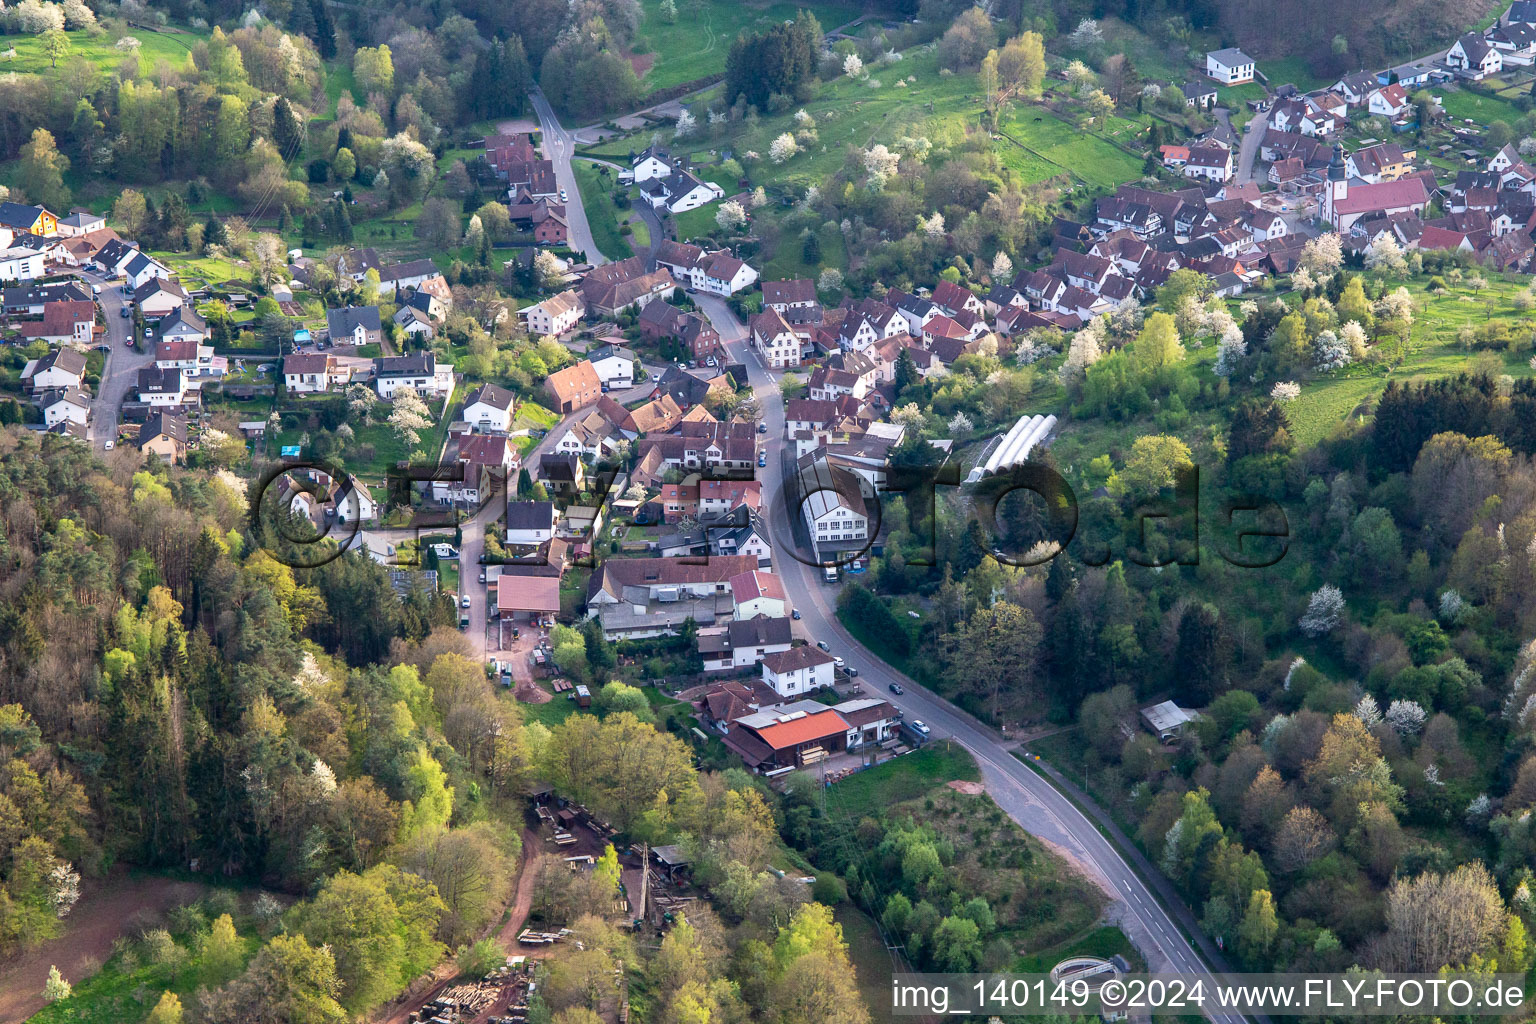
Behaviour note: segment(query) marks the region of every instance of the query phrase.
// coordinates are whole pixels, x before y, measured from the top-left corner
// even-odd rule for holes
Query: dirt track
[[[105,879],[83,881],[83,895],[66,921],[64,932],[56,939],[0,966],[0,1024],[23,1021],[43,1008],[42,989],[51,965],[57,965],[66,979],[77,983],[83,979],[86,960],[104,963],[111,954],[113,942],[147,915],[158,915],[202,897],[207,888],[200,883],[149,876],[134,876],[120,869]]]

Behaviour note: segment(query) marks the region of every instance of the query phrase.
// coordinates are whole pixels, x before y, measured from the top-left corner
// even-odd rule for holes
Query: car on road
[[[834,656],[833,661],[835,667],[840,669],[846,667],[845,659],[840,656]]]
[[[131,336],[125,339],[124,346],[131,349],[135,347],[135,339]]]
[[[120,316],[124,318],[128,318],[132,316],[132,311],[131,307],[124,305],[126,306],[121,307]]]
[[[758,433],[762,434],[768,432],[768,427],[766,422],[760,422],[758,426]]]
[[[830,650],[829,644],[825,641],[817,641],[816,646],[824,652],[829,652]]]
[[[798,609],[794,609],[791,616],[793,620],[801,620],[802,616],[800,611]]]
[[[102,292],[101,286],[98,284],[92,284],[92,291],[93,295],[100,295]]]
[[[905,693],[904,689],[899,683],[890,683],[889,688],[890,692],[896,695],[901,695]]]
[[[461,607],[466,609],[471,607],[471,597],[466,594],[461,599]]]
[[[104,450],[109,451],[114,450],[114,442],[110,440],[104,442]]]
[[[482,570],[478,575],[478,580],[481,584],[486,582],[486,573]]]
[[[757,463],[758,468],[764,468],[767,464],[767,459],[766,452],[759,452]]]
[[[930,727],[920,720],[913,720],[910,725],[914,730],[925,736],[929,735],[931,731]]]
[[[856,667],[850,666],[846,668],[847,675],[851,678],[857,678],[859,675],[859,671]]]
[[[559,192],[560,203],[564,203],[568,202],[567,190],[562,188]]]

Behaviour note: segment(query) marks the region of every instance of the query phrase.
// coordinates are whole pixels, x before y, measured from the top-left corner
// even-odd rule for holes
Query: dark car
[[[900,684],[892,683],[889,687],[890,692],[897,695],[901,695],[905,693],[904,689]]]
[[[848,666],[845,673],[851,678],[855,678],[859,676],[859,671],[856,667]]]
[[[768,433],[768,425],[764,422],[760,422],[758,428],[758,433]]]
[[[816,646],[824,652],[829,652],[830,650],[829,644],[825,641],[817,641]]]
[[[793,620],[800,620],[802,617],[801,613],[798,609],[794,609],[791,616]]]

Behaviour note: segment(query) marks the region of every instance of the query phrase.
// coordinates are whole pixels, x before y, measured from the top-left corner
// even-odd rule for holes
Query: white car
[[[834,656],[833,659],[834,666],[839,669],[844,668],[846,664],[845,659],[839,656]]]
[[[930,727],[920,720],[913,720],[910,724],[913,729],[925,736],[929,735],[931,731]]]
[[[109,440],[104,443],[104,450],[109,451],[114,450],[114,441]]]
[[[461,607],[466,609],[471,607],[471,597],[468,595],[464,595],[461,599]]]
[[[561,189],[559,193],[560,202],[564,203],[568,202],[567,190]]]

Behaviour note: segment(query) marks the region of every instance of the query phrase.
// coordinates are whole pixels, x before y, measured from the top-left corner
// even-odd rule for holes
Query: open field
[[[616,209],[612,200],[613,187],[612,178],[603,178],[597,167],[589,162],[579,160],[571,162],[595,245],[610,260],[619,260],[633,255],[633,250],[619,230],[618,215],[627,216],[627,212]]]
[[[945,742],[938,742],[868,770],[854,774],[836,784],[839,806],[852,814],[872,813],[899,802],[915,798],[936,787],[953,780],[976,781],[980,776],[973,760],[965,750]]]
[[[859,16],[859,4],[824,0],[808,3],[739,3],[727,4],[680,2],[675,22],[669,25],[660,12],[661,0],[641,0],[644,16],[635,53],[640,60],[651,64],[641,80],[647,91],[655,91],[724,72],[725,60],[733,40],[743,31],[754,32],[795,18],[798,10],[807,9],[818,18],[823,29],[829,31]]]
[[[179,30],[159,32],[135,27],[130,35],[141,42],[137,54],[142,69],[153,69],[162,59],[175,68],[185,66],[192,46],[205,36],[190,30]],[[41,35],[0,35],[0,69],[7,73],[58,74],[44,50]],[[116,47],[117,40],[109,34],[94,36],[85,31],[69,31],[70,50],[60,64],[83,56],[104,71],[111,71],[130,58],[132,51]],[[14,50],[14,56],[4,56]]]
[[[1485,126],[1496,120],[1501,120],[1512,125],[1519,121],[1523,115],[1514,104],[1498,97],[1482,95],[1468,89],[1437,87],[1430,90],[1438,99],[1449,117],[1472,121],[1479,125]]]

